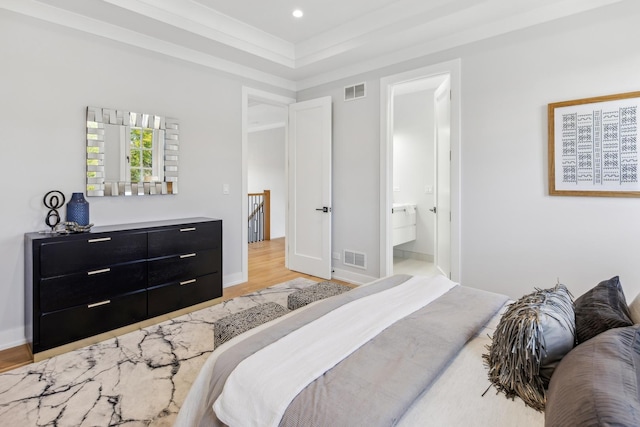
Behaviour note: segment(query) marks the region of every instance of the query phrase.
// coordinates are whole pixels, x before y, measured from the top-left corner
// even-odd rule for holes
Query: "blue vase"
[[[67,222],[75,222],[81,226],[85,226],[89,224],[89,204],[84,197],[84,193],[72,193],[71,200],[67,203],[66,214],[66,218]]]

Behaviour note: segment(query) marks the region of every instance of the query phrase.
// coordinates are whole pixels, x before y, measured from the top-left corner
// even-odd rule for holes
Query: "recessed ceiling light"
[[[303,15],[303,11],[299,9],[297,9],[292,12],[292,15],[297,18],[301,18]]]

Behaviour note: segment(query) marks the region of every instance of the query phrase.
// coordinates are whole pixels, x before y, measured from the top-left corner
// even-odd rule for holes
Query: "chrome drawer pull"
[[[181,260],[182,259],[191,257],[195,257],[196,255],[196,253],[192,253],[188,254],[180,255]]]
[[[87,272],[88,275],[92,275],[104,273],[110,272],[110,268],[106,268],[104,269],[103,269],[92,271]]]
[[[178,284],[182,285],[185,285],[193,283],[197,282],[196,281],[196,279],[190,279],[192,280],[183,281]]]
[[[189,227],[191,228],[186,228],[180,229],[180,232],[186,232],[195,231],[196,229],[196,227]]]
[[[90,304],[86,307],[91,308],[93,308],[99,306],[105,305],[110,303],[111,302],[110,300],[107,300],[96,303]]]
[[[92,243],[101,242],[110,241],[111,239],[111,237],[107,237],[103,238],[100,238],[90,239],[89,238],[88,243]]]

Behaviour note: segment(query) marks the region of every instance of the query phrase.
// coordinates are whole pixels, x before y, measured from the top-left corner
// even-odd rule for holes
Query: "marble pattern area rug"
[[[172,426],[182,403],[199,371],[214,347],[213,322],[226,316],[266,302],[276,302],[286,308],[288,294],[316,283],[310,279],[299,278],[244,296],[240,296],[213,306],[76,350],[0,374],[0,426],[61,426]]]

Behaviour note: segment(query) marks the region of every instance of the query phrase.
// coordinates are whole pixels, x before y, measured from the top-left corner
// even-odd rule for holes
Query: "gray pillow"
[[[577,343],[582,343],[611,328],[624,327],[633,325],[622,287],[618,275],[608,280],[603,281],[581,296],[575,301],[576,331]]]
[[[640,325],[613,329],[600,334],[575,348],[564,358],[555,371],[548,388],[545,416],[545,427],[588,426],[640,426],[640,406],[638,384],[640,380],[640,372],[635,368],[640,366]]]
[[[518,396],[529,406],[540,411],[544,410],[546,398],[545,391],[554,370],[564,355],[573,348],[575,340],[575,321],[572,296],[564,285],[558,285],[551,289],[539,290],[524,296],[510,305],[502,316],[492,338],[492,343],[486,348],[490,351],[482,356],[488,368],[489,379],[499,392],[503,392],[509,399]]]

